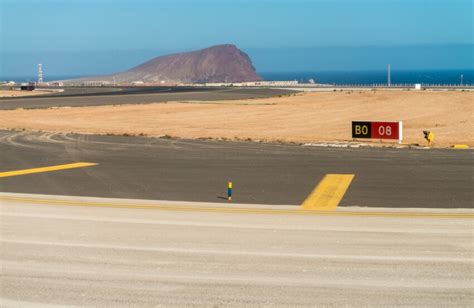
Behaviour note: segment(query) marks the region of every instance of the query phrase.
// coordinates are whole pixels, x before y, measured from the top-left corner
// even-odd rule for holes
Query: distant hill
[[[104,81],[120,83],[142,82],[149,83],[158,83],[162,82],[171,83],[194,83],[217,82],[236,82],[257,81],[262,79],[257,74],[248,55],[234,45],[226,44],[224,45],[219,45],[196,51],[162,56],[154,58],[146,62],[121,73],[105,76],[78,79],[65,81],[67,83],[72,83],[98,81]]]

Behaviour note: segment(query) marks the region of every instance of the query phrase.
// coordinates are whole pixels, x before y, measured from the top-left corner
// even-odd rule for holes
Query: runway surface
[[[171,101],[208,101],[240,99],[263,98],[294,93],[296,92],[291,90],[257,88],[255,89],[231,88],[211,88],[169,87],[167,88],[143,88],[103,91],[99,93],[93,91],[94,89],[84,89],[82,93],[81,88],[70,90],[69,92],[45,96],[5,98],[0,98],[0,110],[10,110],[19,108],[30,109],[58,107],[69,107],[92,106],[120,104],[136,104],[157,103]],[[95,89],[97,91],[101,89]]]
[[[321,148],[250,143],[175,140],[150,138],[0,131],[0,302],[3,307],[45,307],[59,305],[125,307],[136,306],[252,307],[377,306],[471,307],[474,303],[474,212],[472,208],[472,151]],[[337,210],[320,212],[298,206],[328,174],[354,175]],[[224,199],[229,179],[235,184],[232,203]]]
[[[322,148],[230,142],[173,140],[150,138],[18,132],[0,131],[1,172],[85,162],[95,164],[88,167],[20,175],[0,178],[0,191],[7,192],[84,196],[215,202],[225,202],[228,180],[234,183],[233,202],[263,204],[300,205],[326,174],[354,174],[353,179],[339,206],[389,207],[394,208],[473,208],[472,150],[426,150]]]
[[[470,218],[429,217],[459,210],[420,210],[425,216],[399,216],[395,214],[388,217],[276,214],[271,212],[292,207],[268,206],[263,208],[269,213],[237,213],[199,210],[203,205],[190,205],[187,210],[143,209],[138,206],[153,206],[155,202],[145,201],[23,195],[13,195],[17,200],[5,200],[6,194],[0,194],[1,276],[0,300],[3,307],[42,307],[46,305],[119,306],[268,307],[327,306],[376,307],[413,306],[436,307],[472,307],[474,300],[474,244],[472,237],[474,219]],[[88,207],[91,202],[106,204],[134,204],[137,208]],[[388,209],[370,209],[386,213]],[[70,206],[72,201],[84,204]],[[44,204],[38,202],[44,199],[51,200]]]

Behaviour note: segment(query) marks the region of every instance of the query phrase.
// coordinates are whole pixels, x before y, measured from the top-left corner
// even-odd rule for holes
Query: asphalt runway
[[[262,214],[199,211],[200,207],[178,211],[138,207],[154,204],[146,201],[15,195],[16,200],[5,200],[5,194],[0,194],[0,251],[1,277],[0,300],[2,307],[49,307],[55,305],[114,307],[390,307],[471,307],[474,302],[474,244],[472,234],[474,219],[466,218],[433,217],[428,215],[442,215],[446,210],[424,210],[425,216],[401,216],[379,217],[363,216],[361,212],[354,216],[274,214],[279,207],[266,208],[269,213]],[[138,208],[89,207],[90,202],[113,204],[133,203]],[[72,200],[84,203],[79,206],[69,206]],[[387,209],[376,209],[380,214]]]
[[[150,138],[0,131],[0,281],[0,303],[6,307],[44,307],[59,305],[127,307],[133,306],[242,307],[387,306],[470,307],[474,301],[474,244],[472,237],[474,214],[472,207],[472,151],[321,148],[250,143],[175,140]],[[336,212],[305,211],[298,206],[324,176],[331,173],[355,174],[354,179]],[[231,203],[224,200],[228,180],[234,181],[234,197]],[[54,166],[75,163],[77,168],[56,170]]]
[[[233,202],[259,204],[300,205],[326,174],[355,174],[354,178],[339,207],[350,206],[404,208],[473,208],[473,167],[471,150],[430,150],[317,148],[285,145],[274,145],[243,142],[192,141],[151,138],[18,132],[0,131],[1,172],[82,162],[98,163],[98,165],[82,168],[0,178],[0,191],[7,192],[162,200],[225,202],[228,180],[234,183]]]
[[[156,103],[172,101],[208,101],[225,100],[242,99],[263,98],[291,94],[296,92],[292,90],[255,88],[257,89],[231,88],[213,88],[179,87],[170,87],[166,88],[148,88],[126,89],[121,90],[117,89],[97,93],[90,89],[84,89],[83,94],[80,88],[67,93],[30,97],[0,98],[0,110],[10,110],[19,108],[32,109],[58,107],[74,107],[127,104],[139,104]]]

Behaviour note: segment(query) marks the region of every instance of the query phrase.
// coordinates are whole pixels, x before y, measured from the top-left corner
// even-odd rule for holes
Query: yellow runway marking
[[[469,146],[464,144],[456,144],[452,146],[454,149],[469,149]]]
[[[4,172],[0,172],[0,178],[3,177],[7,177],[23,175],[37,173],[49,172],[54,171],[69,169],[86,167],[91,166],[98,165],[95,163],[79,162],[77,163],[76,163],[60,165],[44,167],[28,169]]]
[[[301,208],[305,210],[327,211],[331,211],[335,210],[342,199],[350,184],[354,176],[353,174],[327,174],[301,205]]]
[[[198,206],[176,205],[152,204],[116,203],[83,201],[70,201],[64,200],[42,199],[16,197],[0,196],[0,200],[12,202],[21,202],[35,204],[39,204],[51,206],[78,206],[87,207],[110,208],[133,209],[162,210],[171,211],[194,212],[236,213],[239,214],[260,214],[283,215],[301,215],[324,216],[350,216],[373,217],[406,218],[456,218],[465,219],[467,218],[474,219],[474,213],[434,213],[412,212],[388,212],[342,211],[338,212],[332,211],[323,211],[305,210],[297,209],[293,210],[285,209],[269,209],[226,207]]]

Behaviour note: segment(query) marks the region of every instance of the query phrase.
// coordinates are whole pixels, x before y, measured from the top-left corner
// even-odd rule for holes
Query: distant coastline
[[[356,84],[365,85],[386,83],[387,79],[387,72],[384,70],[371,70],[363,71],[359,70],[347,71],[339,71],[294,72],[258,72],[263,79],[268,81],[289,80],[296,80],[300,82],[306,82],[310,79],[314,79],[317,83],[330,84]],[[444,69],[442,70],[392,70],[391,79],[393,84],[412,84],[416,83],[439,84],[461,84],[461,75],[463,75],[463,84],[474,84],[474,69]],[[36,76],[0,76],[0,81],[7,81],[12,80],[18,82],[36,81]],[[90,77],[87,75],[52,75],[50,76],[45,76],[45,81],[73,79],[75,78]]]
[[[373,70],[359,71],[330,71],[308,72],[259,72],[263,79],[268,81],[283,80],[294,80],[306,82],[310,79],[314,79],[317,83],[328,84],[358,84],[362,85],[383,84],[387,82],[387,70]],[[417,83],[436,84],[461,84],[461,75],[463,75],[463,84],[474,84],[474,69],[453,69],[451,70],[392,70],[391,75],[391,82],[394,84],[413,84]]]

